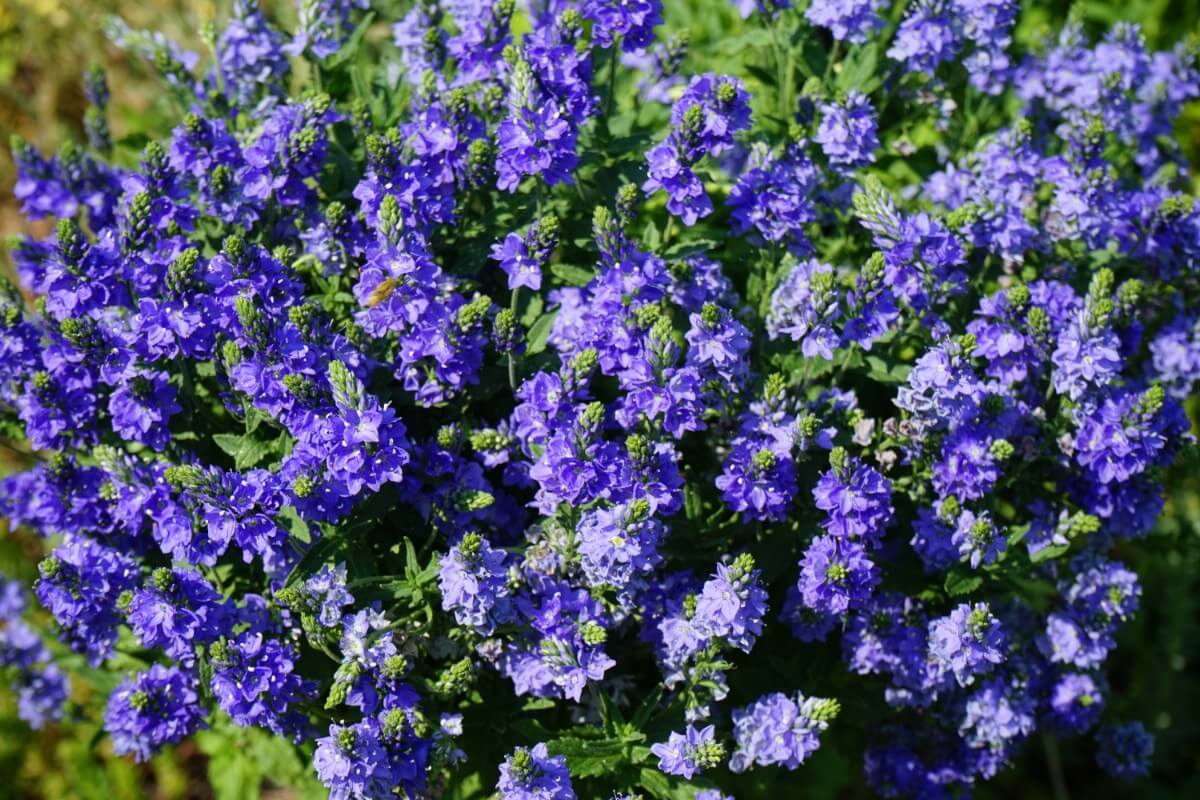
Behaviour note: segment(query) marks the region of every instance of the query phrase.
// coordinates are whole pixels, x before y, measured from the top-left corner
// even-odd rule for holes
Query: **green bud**
[[[623,225],[628,225],[636,215],[636,208],[642,198],[638,187],[634,184],[627,183],[622,185],[617,191],[615,203],[616,215]]]
[[[599,427],[605,418],[605,409],[604,404],[598,401],[591,401],[585,408],[581,415],[580,421],[583,426],[588,429],[595,429]]]
[[[648,501],[643,498],[638,498],[631,503],[629,507],[629,517],[631,521],[636,522],[642,521],[648,517],[650,512],[650,506]]]
[[[1050,332],[1051,326],[1051,322],[1048,313],[1041,306],[1035,306],[1030,308],[1026,315],[1026,323],[1030,331],[1036,336],[1044,336]]]
[[[753,555],[747,552],[743,552],[736,557],[731,565],[732,579],[736,582],[740,582],[750,575],[755,569],[756,563]]]
[[[465,512],[474,512],[489,508],[495,501],[494,495],[482,490],[467,489],[457,491],[454,495],[454,505],[456,509]]]
[[[380,231],[386,236],[395,240],[403,230],[403,215],[397,198],[390,194],[383,197],[377,214]]]
[[[195,488],[203,479],[203,472],[200,467],[193,465],[175,465],[167,468],[164,472],[164,479],[173,487],[177,489]]]
[[[467,562],[472,562],[478,557],[482,546],[482,536],[476,532],[469,532],[463,536],[458,546],[459,551],[463,560]]]
[[[151,574],[149,583],[156,589],[161,592],[169,592],[174,585],[175,577],[171,569],[165,567],[161,567],[155,569]]]
[[[454,425],[444,425],[439,428],[437,435],[437,440],[439,447],[448,450],[456,449],[460,441],[459,429]]]
[[[999,461],[1005,461],[1011,458],[1015,452],[1013,445],[1004,439],[997,439],[990,444],[989,449],[990,454]]]
[[[1074,539],[1079,537],[1093,534],[1099,531],[1101,527],[1101,520],[1096,516],[1083,512],[1076,512],[1069,520],[1067,526],[1067,535],[1069,539]]]
[[[509,771],[514,779],[520,780],[532,774],[534,767],[534,762],[531,754],[528,749],[521,747],[516,750],[511,757],[509,763]]]
[[[577,375],[585,375],[594,370],[598,363],[598,354],[595,348],[586,348],[575,355],[572,359],[570,366],[572,372]]]
[[[299,475],[293,481],[291,485],[291,491],[296,497],[301,499],[309,497],[316,488],[316,481],[311,477],[307,475]]]
[[[395,654],[386,658],[382,666],[382,671],[385,677],[390,680],[398,680],[404,677],[408,671],[410,666],[408,660],[405,656],[399,654]]]
[[[763,447],[754,453],[752,457],[752,463],[755,470],[760,473],[768,471],[775,467],[777,460],[775,453],[767,447]]]
[[[473,329],[487,317],[492,305],[490,298],[485,295],[479,295],[469,303],[459,308],[457,314],[458,329],[465,331]]]
[[[632,433],[626,439],[626,448],[632,459],[636,462],[641,463],[646,461],[653,452],[652,447],[648,439],[644,436],[638,433]]]
[[[232,367],[241,363],[243,359],[240,346],[234,340],[226,340],[222,346],[222,359],[228,367]]]
[[[819,698],[813,705],[808,714],[810,720],[820,723],[828,723],[837,717],[840,712],[840,704],[838,700],[830,698]]]
[[[1006,298],[1009,306],[1015,310],[1021,309],[1029,302],[1030,296],[1029,291],[1027,286],[1023,284],[1017,284],[1010,287],[1006,292]]]
[[[883,277],[886,267],[884,256],[881,252],[877,251],[872,253],[863,267],[863,274],[868,283],[875,286]]]
[[[782,373],[776,372],[769,375],[764,384],[763,394],[765,399],[770,402],[780,399],[785,395],[788,385],[788,378]]]
[[[38,567],[40,576],[44,579],[51,579],[57,576],[61,569],[61,562],[54,556],[50,556],[40,561]]]
[[[1165,393],[1163,387],[1159,384],[1154,384],[1144,392],[1137,406],[1137,410],[1139,414],[1148,417],[1156,415],[1162,408],[1165,401]]]
[[[222,252],[226,258],[232,263],[236,265],[244,265],[248,254],[248,249],[245,240],[240,234],[235,233],[226,237],[223,243]]]
[[[586,645],[593,646],[598,646],[604,644],[607,640],[607,631],[600,625],[597,622],[589,620],[580,626],[580,635]]]
[[[473,666],[470,657],[464,657],[446,668],[440,673],[433,686],[435,693],[443,697],[450,697],[464,694],[469,687],[473,676]]]

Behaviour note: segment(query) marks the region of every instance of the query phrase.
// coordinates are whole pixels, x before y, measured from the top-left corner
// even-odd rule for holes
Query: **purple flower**
[[[549,756],[545,743],[539,743],[532,748],[519,747],[503,761],[499,769],[500,775],[497,787],[503,800],[575,800],[576,796],[571,783],[571,779],[564,756]]]
[[[693,624],[703,637],[722,641],[744,652],[750,652],[757,637],[761,633],[767,608],[767,593],[761,586],[759,570],[754,568],[754,559],[748,554],[740,554],[730,565],[719,564],[715,575],[705,583],[696,603]]]
[[[766,443],[756,447],[753,440],[743,438],[736,441],[723,467],[722,473],[716,480],[716,487],[722,491],[723,499],[729,507],[753,520],[778,520],[785,516],[796,493],[794,464],[790,457],[777,455]]]
[[[1095,725],[1098,721],[1105,705],[1104,693],[1092,675],[1076,672],[1070,672],[1062,675],[1054,684],[1050,692],[1049,703],[1054,722],[1062,730],[1073,733],[1083,733]]]
[[[557,220],[552,216],[546,216],[532,224],[524,236],[510,232],[502,242],[492,245],[491,258],[498,261],[508,277],[508,288],[514,290],[523,286],[537,292],[541,287],[542,279],[541,270],[557,243]]]
[[[1097,762],[1108,775],[1124,780],[1130,780],[1149,773],[1154,750],[1155,739],[1139,721],[1110,726],[1098,730],[1096,735],[1097,753]]]
[[[491,635],[496,624],[509,621],[512,613],[504,551],[492,548],[486,539],[475,533],[469,533],[440,560],[438,581],[444,610],[453,612],[458,623],[469,626],[483,636]]]
[[[298,741],[308,727],[307,717],[300,712],[289,710],[293,703],[315,699],[317,685],[296,673],[298,657],[292,646],[266,637],[262,632],[247,631],[230,641],[217,642],[211,649],[213,674],[211,680],[212,692],[220,706],[237,725],[264,727],[279,735]]]
[[[817,219],[817,211],[813,197],[820,183],[820,171],[806,155],[802,141],[789,145],[781,157],[777,157],[761,142],[752,147],[746,168],[730,193],[728,203],[735,232],[742,233],[752,230],[764,241],[785,243],[790,251],[798,255],[808,255],[812,247],[805,234],[805,227]]]
[[[936,668],[943,674],[951,674],[961,687],[973,684],[976,676],[1003,662],[1007,639],[998,621],[984,602],[973,605],[960,604],[947,616],[933,620],[929,626],[929,657]]]
[[[38,599],[50,612],[61,627],[64,639],[75,651],[86,655],[90,664],[98,665],[111,654],[117,639],[120,617],[117,606],[121,593],[134,588],[139,572],[133,560],[113,549],[106,547],[78,534],[71,533],[39,567],[40,577],[35,588]]]
[[[642,50],[654,41],[653,29],[663,22],[661,0],[585,0],[581,4],[581,13],[584,18],[592,20],[594,24],[592,30],[595,42],[602,47],[611,47],[619,36],[622,40],[622,49],[628,52]]]
[[[108,405],[114,429],[125,440],[144,443],[156,450],[162,450],[170,439],[167,420],[181,409],[176,400],[176,389],[169,383],[167,372],[135,373],[123,380],[111,394]]]
[[[70,684],[66,674],[57,664],[48,664],[44,667],[22,670],[12,684],[17,696],[17,708],[18,718],[26,722],[35,730],[43,728],[47,723],[61,721],[70,692]]]
[[[832,165],[839,170],[850,170],[875,161],[875,152],[879,147],[875,109],[865,95],[855,90],[850,92],[842,103],[823,103],[819,107],[822,116],[815,139]]]
[[[178,568],[171,570],[162,567],[153,573],[143,588],[134,591],[126,613],[131,628],[146,647],[162,647],[168,656],[187,667],[195,663],[195,647],[205,645],[225,634],[232,620],[223,599],[199,573],[193,570]]]
[[[634,578],[648,575],[661,559],[657,550],[658,541],[666,535],[666,527],[650,515],[650,503],[639,498],[631,503],[596,509],[585,513],[579,524],[579,550],[585,575],[591,586],[609,585],[623,590]]]
[[[957,548],[960,558],[968,562],[973,569],[994,563],[1006,551],[1007,539],[1004,530],[998,529],[986,511],[978,515],[965,508],[960,515],[950,540],[952,545]]]
[[[876,470],[855,458],[849,457],[838,447],[830,455],[831,468],[823,474],[812,491],[817,508],[826,512],[826,519],[822,524],[828,532],[838,537],[861,540],[870,545],[877,544],[893,513],[891,498],[891,483]]]
[[[354,725],[346,726],[334,724],[329,726],[329,735],[318,739],[313,762],[318,777],[327,789],[332,800],[354,800],[371,797],[383,797],[390,793],[393,785],[386,752],[380,741],[379,725],[375,719],[368,718]]]
[[[764,696],[749,706],[733,710],[732,717],[737,748],[730,758],[730,769],[734,772],[742,772],[754,766],[780,765],[789,770],[796,770],[820,745],[819,736],[839,712],[840,706],[837,700],[809,697],[797,692],[794,699],[781,692]]]
[[[199,703],[194,677],[176,667],[166,667],[157,664],[123,681],[109,698],[104,717],[104,728],[111,738],[114,752],[118,755],[133,755],[137,762],[147,761],[164,745],[178,743],[204,725],[205,711]]]
[[[224,91],[234,102],[247,107],[252,106],[261,94],[275,96],[282,92],[285,78],[290,71],[290,66],[284,54],[282,37],[272,29],[256,4],[252,5],[249,0],[237,0],[234,5],[232,17],[216,43],[218,60],[217,71]]]
[[[883,26],[883,19],[879,16],[885,5],[884,0],[813,0],[805,11],[805,15],[811,24],[827,28],[835,39],[855,43],[865,43],[869,36]]]
[[[724,747],[716,741],[715,726],[709,725],[699,730],[690,724],[683,733],[671,732],[666,743],[657,743],[651,747],[651,753],[659,758],[659,769],[669,775],[679,775],[689,780],[695,773],[718,765],[724,756]]]
[[[994,678],[985,682],[971,693],[966,700],[959,732],[970,746],[1000,751],[1029,736],[1035,729],[1035,702],[1024,687],[1013,684],[1001,678]]]
[[[820,614],[843,615],[848,609],[866,604],[880,579],[879,571],[867,555],[864,546],[857,542],[829,535],[815,537],[800,562],[801,569],[798,587],[806,607]]]
[[[712,204],[692,167],[706,155],[716,156],[732,147],[734,134],[750,126],[751,114],[748,103],[749,97],[738,79],[709,73],[694,77],[672,109],[672,129],[667,139],[647,152],[648,178],[642,187],[649,195],[663,188],[668,194],[667,210],[681,218],[685,225],[691,226],[700,218],[711,212]]]
[[[299,56],[309,49],[319,59],[327,58],[337,52],[353,31],[351,15],[355,8],[364,9],[369,8],[369,0],[297,0],[299,24],[293,40],[286,49],[290,55]]]

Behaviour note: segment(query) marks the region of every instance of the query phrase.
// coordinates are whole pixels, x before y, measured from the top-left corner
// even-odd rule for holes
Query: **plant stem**
[[[1062,767],[1061,759],[1056,739],[1053,734],[1046,732],[1042,736],[1045,754],[1055,800],[1071,800]]]
[[[514,354],[510,351],[507,356],[508,364],[508,376],[511,389],[515,391],[517,387],[517,381],[516,362]],[[519,295],[519,286],[512,289],[510,304],[510,308],[515,318],[518,309]]]
[[[610,53],[608,81],[608,89],[606,101],[605,118],[611,125],[612,114],[615,100],[615,84],[617,63],[619,59],[619,52],[621,44],[621,37],[617,37],[614,41]]]
[[[831,76],[835,64],[840,56],[841,44],[841,40],[835,40],[827,62],[822,81],[822,85],[827,85]]]

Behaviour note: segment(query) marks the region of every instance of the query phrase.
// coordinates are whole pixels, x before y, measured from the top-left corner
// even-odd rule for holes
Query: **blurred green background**
[[[1157,798],[1200,797],[1200,460],[1194,458],[1176,467],[1169,480],[1167,511],[1153,536],[1119,554],[1143,576],[1142,613],[1122,631],[1121,646],[1111,660],[1112,711],[1142,721],[1159,736],[1152,777],[1129,787],[1115,784],[1096,773],[1087,741],[1031,741],[1014,767],[977,794],[982,798]],[[84,140],[80,121],[85,107],[80,77],[89,62],[107,68],[113,99],[110,121],[115,139],[135,130],[162,136],[170,129],[171,112],[149,67],[105,44],[99,23],[106,14],[118,13],[135,27],[158,30],[200,52],[200,26],[225,12],[229,0],[0,0],[0,136],[5,144],[15,132],[43,150],[54,150],[66,139]],[[114,757],[97,735],[96,717],[34,733],[16,718],[13,696],[0,689],[0,798],[124,800],[128,798],[285,798],[313,796],[315,787],[296,755],[252,735],[224,733],[202,735],[141,766]],[[1119,19],[1139,23],[1152,48],[1165,48],[1198,31],[1200,0],[1094,0],[1072,4],[1063,0],[1025,0],[1017,41],[1025,44],[1058,27],[1073,6],[1095,34]],[[41,545],[4,529],[0,520],[0,572],[30,581]],[[22,232],[43,235],[48,227],[23,221],[11,196],[14,167],[6,147],[0,149],[0,237]],[[1176,129],[1196,172],[1200,172],[1200,104],[1191,106]],[[75,680],[75,698],[82,707],[101,708],[108,676],[96,675],[98,686]],[[870,796],[859,784],[857,764],[835,766],[833,772],[849,770],[835,796],[849,798]],[[288,28],[295,14],[291,0],[265,0],[268,12]],[[0,451],[0,474],[21,466],[11,453]],[[1065,785],[1055,786],[1050,763],[1059,760]],[[668,16],[677,27],[683,15],[667,0]],[[233,749],[221,746],[231,736],[243,736]],[[1188,408],[1194,423],[1200,418],[1200,403]],[[8,267],[0,255],[0,272]]]

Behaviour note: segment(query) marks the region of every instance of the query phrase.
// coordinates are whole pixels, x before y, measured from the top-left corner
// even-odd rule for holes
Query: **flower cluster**
[[[771,783],[771,797],[803,793],[803,766],[821,746],[861,761],[866,782],[883,797],[961,797],[1002,770],[1035,733],[1088,737],[1104,771],[1128,779],[1149,771],[1154,739],[1139,722],[1120,719],[1104,667],[1143,596],[1128,558],[1162,511],[1164,474],[1192,444],[1184,405],[1200,376],[1200,211],[1171,127],[1200,87],[1194,49],[1150,53],[1135,28],[1120,24],[1093,45],[1075,20],[1026,56],[1012,46],[1019,5],[1012,0],[737,2],[747,52],[719,73],[686,74],[687,38],[665,32],[659,0],[417,2],[399,19],[378,19],[365,0],[299,0],[292,31],[251,0],[239,0],[212,33],[206,62],[157,34],[109,24],[115,43],[151,60],[187,113],[135,154],[107,132],[110,97],[101,71],[86,75],[88,142],[49,156],[16,141],[17,197],[29,219],[57,218],[52,234],[13,242],[17,287],[0,289],[0,434],[26,468],[0,479],[0,510],[29,552],[43,550],[28,610],[25,589],[0,579],[0,668],[33,726],[60,720],[71,687],[38,632],[53,630],[71,659],[116,674],[101,717],[115,752],[143,761],[206,726],[257,728],[312,756],[314,781],[345,800],[498,792],[505,800],[656,797],[725,800]]]

